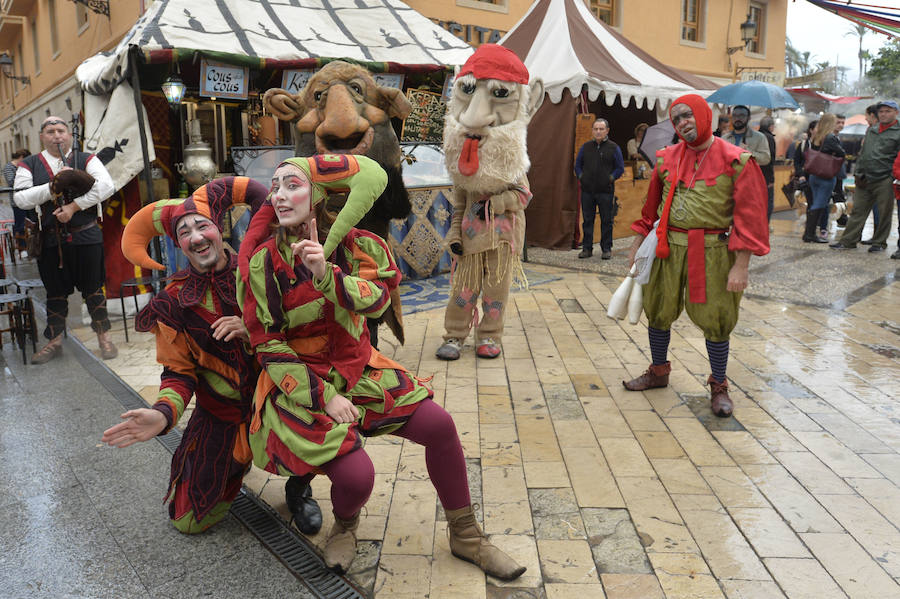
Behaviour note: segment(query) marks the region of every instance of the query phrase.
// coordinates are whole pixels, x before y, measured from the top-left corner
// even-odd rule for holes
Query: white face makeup
[[[289,163],[281,166],[276,170],[272,179],[271,201],[280,225],[287,227],[295,227],[308,222],[312,217],[311,202],[312,192],[311,185],[305,173],[299,168]]]
[[[176,238],[180,248],[194,268],[200,272],[212,272],[223,269],[227,263],[227,256],[221,234],[217,226],[209,219],[198,214],[189,214],[178,221],[175,230]]]

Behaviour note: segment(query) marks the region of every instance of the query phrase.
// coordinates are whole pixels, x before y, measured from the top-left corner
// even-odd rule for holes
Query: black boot
[[[817,243],[827,243],[827,241],[823,240],[818,237],[818,221],[822,213],[822,209],[810,210],[808,208],[805,230],[802,238],[804,242]]]
[[[304,477],[290,476],[285,485],[285,501],[298,529],[305,534],[312,535],[318,533],[322,525],[322,517],[321,510],[316,500],[312,498],[311,488],[308,482],[304,482]]]

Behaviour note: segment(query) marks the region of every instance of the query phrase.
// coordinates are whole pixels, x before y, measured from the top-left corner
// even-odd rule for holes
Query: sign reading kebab
[[[248,99],[248,94],[247,84],[249,76],[249,67],[238,67],[214,62],[203,59],[201,63],[200,96],[219,98]]]

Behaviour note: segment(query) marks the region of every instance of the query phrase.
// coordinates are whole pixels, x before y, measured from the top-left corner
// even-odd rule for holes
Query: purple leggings
[[[464,507],[470,504],[470,498],[465,459],[454,423],[449,413],[429,399],[425,399],[418,407],[405,424],[394,434],[424,446],[427,470],[443,507],[450,510]],[[358,449],[324,464],[321,468],[332,482],[331,495],[334,513],[340,518],[349,519],[358,512],[368,499],[374,486],[374,466],[364,449]],[[311,480],[313,475],[306,475],[304,479]]]

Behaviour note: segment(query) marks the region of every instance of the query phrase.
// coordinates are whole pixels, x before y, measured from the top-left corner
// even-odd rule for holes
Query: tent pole
[[[147,133],[144,126],[143,109],[141,98],[140,82],[138,72],[137,47],[132,47],[129,52],[129,60],[131,71],[131,82],[135,104],[141,145],[143,164],[142,179],[145,186],[147,201],[144,205],[154,202],[153,186],[149,156]],[[162,254],[159,237],[153,237],[152,249],[153,259],[159,262]]]

